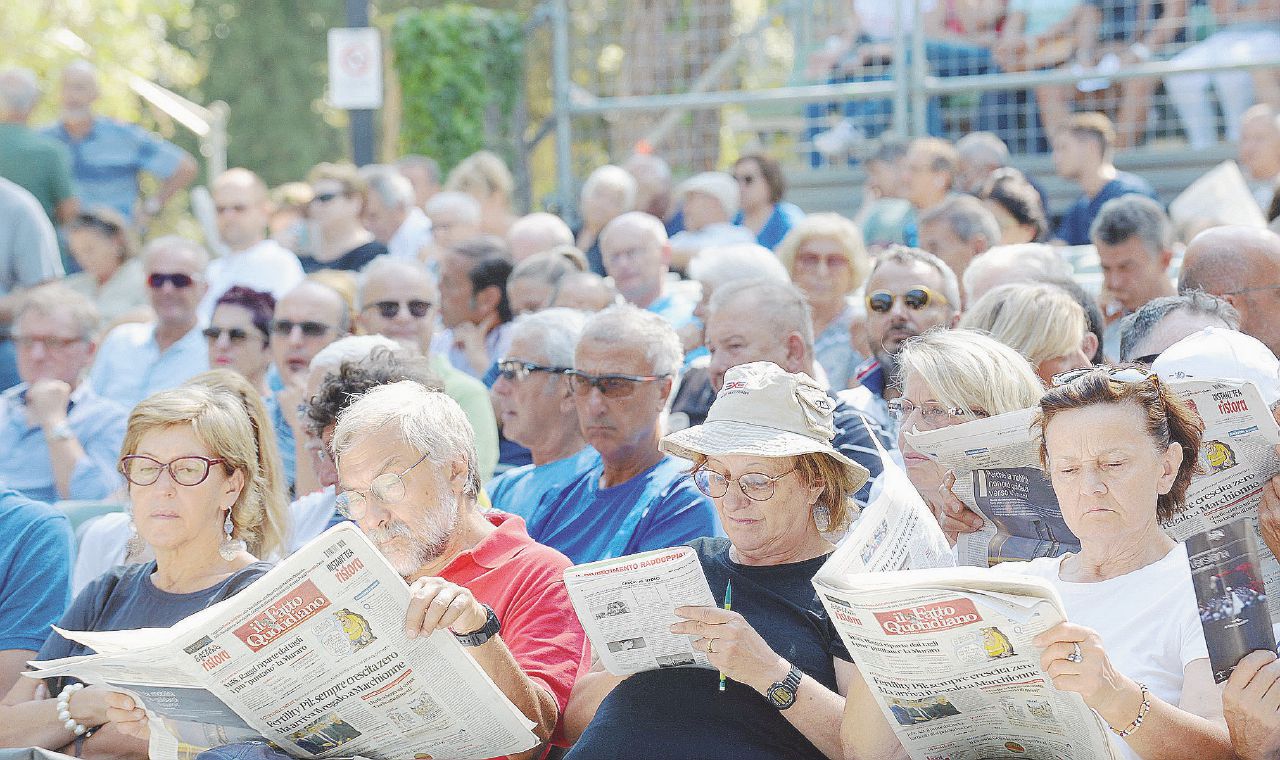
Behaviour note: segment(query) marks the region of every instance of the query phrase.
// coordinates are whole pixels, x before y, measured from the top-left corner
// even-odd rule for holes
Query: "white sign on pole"
[[[328,60],[329,76],[328,103],[335,108],[351,110],[381,108],[383,96],[381,43],[379,31],[371,27],[333,28],[328,31]]]

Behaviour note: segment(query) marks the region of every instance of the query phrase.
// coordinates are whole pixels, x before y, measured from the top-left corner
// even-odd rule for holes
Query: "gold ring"
[[[716,638],[712,638],[708,640],[707,651],[709,653],[716,653],[713,647],[716,640]]]

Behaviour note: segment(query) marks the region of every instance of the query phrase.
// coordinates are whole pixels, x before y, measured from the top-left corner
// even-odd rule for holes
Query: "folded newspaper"
[[[1039,461],[1039,437],[1031,425],[1037,409],[1029,408],[927,432],[906,432],[910,447],[956,473],[955,494],[967,507],[982,517],[985,524],[977,532],[959,534],[956,549],[958,564],[984,567],[1011,560],[1027,560],[1079,551],[1079,541],[1065,523],[1053,489]]]
[[[982,568],[964,567],[852,574],[826,565],[813,580],[815,588],[886,719],[913,760],[1019,757],[1037,760],[1108,760],[1116,757],[1103,722],[1076,694],[1057,690],[1040,666],[1040,650],[1030,644],[1034,637],[1064,620],[1063,605],[1052,585],[1034,577],[997,576]]]
[[[404,635],[404,616],[410,601],[408,586],[360,530],[346,522],[323,533],[237,595],[166,629],[61,633],[94,649],[97,654],[32,664],[34,678],[69,676],[94,684],[105,684],[138,697],[151,716],[151,759],[176,760],[202,748],[263,737],[297,758],[361,755],[376,760],[488,758],[526,751],[538,743],[529,722],[447,630],[411,640]]]

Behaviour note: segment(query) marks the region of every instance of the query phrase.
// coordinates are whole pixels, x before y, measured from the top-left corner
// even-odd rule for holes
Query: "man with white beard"
[[[566,704],[583,651],[584,637],[564,588],[563,571],[571,564],[563,555],[530,539],[521,518],[503,513],[482,513],[477,505],[479,481],[472,427],[458,405],[448,396],[408,380],[372,389],[340,414],[331,443],[339,477],[337,507],[363,530],[410,585],[412,597],[405,619],[410,638],[446,628],[455,635],[508,698],[534,724],[534,733],[547,742]],[[518,757],[540,757],[544,745]]]

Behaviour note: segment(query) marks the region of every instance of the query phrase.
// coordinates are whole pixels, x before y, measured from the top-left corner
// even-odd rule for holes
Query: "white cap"
[[[1280,360],[1259,340],[1243,333],[1219,327],[1207,327],[1186,337],[1167,348],[1153,363],[1152,368],[1163,381],[1190,379],[1225,379],[1251,381],[1257,386],[1265,403],[1271,407],[1280,401]]]
[[[683,200],[686,195],[693,192],[704,193],[717,199],[724,209],[728,217],[732,218],[739,210],[740,194],[736,180],[729,173],[712,171],[700,173],[689,178],[680,184],[675,191],[678,199]]]

